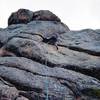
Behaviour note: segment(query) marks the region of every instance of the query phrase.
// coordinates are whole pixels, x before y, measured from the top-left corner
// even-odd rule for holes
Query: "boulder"
[[[17,11],[12,13],[9,18],[8,21],[8,26],[14,24],[23,24],[21,23],[26,24],[32,21],[36,20],[49,21],[55,21],[55,24],[57,22],[61,22],[61,20],[54,14],[48,10],[42,10],[34,12],[31,11],[27,9],[20,9]]]
[[[29,10],[25,9],[19,9],[19,10],[11,14],[8,20],[8,25],[17,24],[25,23],[23,24],[25,24],[31,21],[33,16],[33,12]]]
[[[34,12],[33,13],[33,19],[31,20],[36,20],[49,21],[54,21],[61,22],[60,18],[59,18],[54,14],[48,10],[42,10]]]

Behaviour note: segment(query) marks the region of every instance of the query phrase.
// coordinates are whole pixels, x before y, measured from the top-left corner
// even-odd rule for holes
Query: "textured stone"
[[[0,100],[46,100],[47,97],[51,100],[100,100],[100,32],[99,28],[98,30],[87,29],[79,31],[71,31],[66,25],[62,23],[58,17],[51,12],[46,10],[36,11],[38,12],[33,12],[27,11],[23,12],[24,9],[20,9],[22,10],[22,12],[19,10],[21,17],[25,15],[29,20],[28,22],[26,21],[20,24],[14,23],[16,24],[10,25],[6,28],[0,30],[0,46],[2,51],[0,54]],[[52,42],[51,44],[46,42],[46,38],[50,42],[51,37],[57,35],[58,39],[57,37],[53,44]],[[8,57],[8,55],[5,55],[6,51],[10,52],[14,54],[13,57]],[[2,55],[2,52],[3,52],[4,55]],[[19,12],[14,12],[17,13]]]
[[[9,18],[8,21],[8,25],[17,24],[23,24],[21,23],[26,24],[34,20],[48,21],[55,21],[55,24],[57,22],[61,22],[61,20],[54,14],[48,10],[42,10],[34,12],[31,11],[27,9],[20,9],[17,11],[12,13]]]
[[[33,19],[31,20],[36,20],[49,21],[54,21],[61,22],[61,20],[54,14],[48,10],[41,10],[39,11],[33,12]]]
[[[11,14],[8,20],[8,25],[17,24],[25,23],[23,24],[25,24],[31,21],[33,16],[33,12],[26,9],[19,9],[18,11]]]

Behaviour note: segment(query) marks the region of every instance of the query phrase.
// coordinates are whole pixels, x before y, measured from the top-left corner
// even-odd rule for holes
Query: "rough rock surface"
[[[29,23],[31,21],[36,20],[49,21],[54,21],[61,22],[61,20],[54,14],[48,10],[42,10],[34,12],[31,11],[26,9],[20,9],[17,11],[12,13],[9,18],[8,21],[8,25],[17,24],[23,24],[21,23],[25,24]]]
[[[13,53],[13,55],[8,55],[5,53],[0,51],[0,100],[55,100],[100,100],[100,30],[84,29],[86,30],[76,31],[70,31],[68,27],[62,23],[61,24],[60,20],[55,22],[55,17],[52,17],[52,20],[49,20],[49,14],[37,11],[39,15],[37,16],[42,16],[41,18],[39,17],[36,18],[32,21],[28,23],[9,25],[7,28],[0,30],[0,46],[2,51]],[[50,41],[52,40],[52,36],[57,34],[56,40],[54,41]],[[51,46],[50,42],[54,42]],[[54,37],[53,40],[55,39]]]
[[[19,9],[18,11],[11,14],[8,20],[8,25],[14,24],[18,24],[25,23],[25,24],[31,21],[33,16],[33,12],[26,9]]]
[[[33,19],[31,20],[37,20],[50,21],[54,21],[61,22],[61,20],[54,14],[48,10],[41,10],[39,11],[33,12]]]

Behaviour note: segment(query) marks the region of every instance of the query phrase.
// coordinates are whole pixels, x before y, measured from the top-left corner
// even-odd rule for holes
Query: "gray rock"
[[[100,33],[94,30],[90,29],[84,29],[86,30],[76,31],[70,31],[61,35],[59,38],[59,43],[67,47],[69,47],[69,49],[75,50],[81,52],[85,52],[95,56],[100,56]]]
[[[60,19],[55,15],[49,11],[42,10],[40,11],[34,12],[26,11],[25,14],[28,15],[29,20],[28,20],[27,24],[23,23],[23,24],[18,23],[16,24],[10,25],[6,28],[0,30],[0,45],[2,52],[0,52],[0,100],[46,100],[47,97],[50,100],[83,100],[81,99],[88,100],[100,100],[100,32],[99,28],[98,30],[87,29],[79,31],[70,31],[68,27],[60,21]],[[57,35],[57,37],[55,42],[50,44],[46,42],[46,38],[50,42],[53,35]],[[8,55],[6,55],[6,51],[14,54],[13,57],[8,57]],[[22,10],[22,14],[24,17],[24,14]],[[4,57],[3,57],[1,53],[3,53]]]
[[[66,25],[65,25],[62,23],[58,22],[56,23],[52,21],[53,22],[47,21],[35,21],[31,22],[29,24],[25,25],[26,24],[21,24],[11,25],[6,28],[5,29],[0,31],[0,45],[1,43],[0,47],[1,46],[4,44],[6,44],[8,39],[16,35],[16,34],[26,37],[33,39],[34,38],[35,40],[36,36],[35,39],[33,35],[32,37],[32,34],[27,34],[23,35],[23,34],[19,32],[27,32],[31,33],[29,32],[36,33],[40,33],[44,36],[47,36],[51,34],[57,33],[62,34],[60,33],[64,33],[70,30],[69,29]]]
[[[48,10],[42,10],[34,12],[31,11],[27,9],[20,9],[17,11],[12,13],[9,18],[8,21],[8,25],[17,24],[26,24],[34,20],[48,21],[55,21],[55,24],[57,22],[61,22],[61,20],[54,14]]]
[[[54,14],[48,10],[41,10],[39,11],[33,12],[33,19],[31,20],[36,20],[49,21],[54,21],[61,22],[61,20]]]
[[[65,47],[60,47],[60,45],[58,51],[56,47],[57,46],[51,45],[49,45],[45,43],[32,40],[23,38],[17,38],[19,37],[15,38],[14,38],[10,41],[9,42],[7,46],[7,49],[13,52],[17,55],[29,58],[31,59],[45,64],[45,61],[47,61],[47,65],[50,67],[55,67],[57,66],[62,67],[64,68],[73,70],[78,71],[85,74],[90,75],[99,79],[100,79],[100,73],[99,75],[100,65],[99,67],[100,63],[100,57],[91,55],[84,52],[79,52],[75,50],[76,51],[72,50],[71,50]],[[11,47],[12,45],[12,49]]]
[[[25,90],[31,90],[39,92],[46,93],[46,82],[50,82],[48,84],[49,95],[54,92],[54,93],[57,92],[65,91],[65,94],[63,95],[66,95],[70,94],[69,87],[66,87],[65,83],[68,82],[73,85],[71,87],[75,88],[77,89],[73,91],[78,92],[76,91],[78,88],[80,92],[84,92],[82,91],[88,88],[89,89],[97,89],[95,88],[99,89],[100,87],[99,80],[96,79],[79,73],[69,70],[68,70],[61,68],[56,67],[52,68],[46,66],[38,63],[37,62],[33,62],[32,60],[21,57],[22,58],[16,57],[5,57],[0,59],[0,76],[7,80],[11,82],[19,88]],[[71,95],[69,95],[69,96],[73,98]],[[62,95],[64,94],[60,94]],[[75,95],[74,93],[73,95]]]
[[[19,92],[18,91],[15,87],[11,87],[7,85],[3,84],[0,83],[0,100],[15,100],[15,99],[18,95]]]
[[[8,20],[8,25],[17,24],[21,24],[22,23],[26,24],[31,21],[33,16],[33,12],[29,10],[25,9],[19,9],[18,11],[11,14]]]

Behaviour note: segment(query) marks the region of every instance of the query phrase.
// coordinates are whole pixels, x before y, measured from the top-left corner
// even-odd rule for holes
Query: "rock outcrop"
[[[42,10],[34,12],[31,11],[26,9],[19,9],[19,10],[11,14],[8,20],[8,25],[17,24],[23,24],[21,23],[26,24],[34,20],[50,21],[54,21],[61,22],[61,20],[54,14],[48,10]]]
[[[33,19],[31,20],[37,20],[50,21],[54,21],[61,22],[60,18],[59,18],[54,14],[48,10],[39,10],[41,11],[33,12]]]
[[[23,15],[21,16],[27,18],[23,21],[18,17],[16,17],[16,13],[15,12],[14,17],[9,17],[11,18],[10,23],[8,19],[9,26],[7,28],[0,30],[0,45],[1,49],[14,54],[15,55],[5,55],[0,54],[0,100],[100,100],[100,44],[100,30],[84,29],[86,30],[76,31],[72,31],[64,24],[63,24],[57,16],[48,11],[43,11],[31,12],[27,10],[29,12],[24,11],[26,12],[22,13],[20,12],[18,16]],[[53,44],[48,44],[53,41],[51,41],[52,36],[57,34],[57,37]],[[45,39],[43,38],[51,40],[47,42],[42,39]],[[16,20],[20,21],[17,24]],[[19,9],[17,13],[20,11]],[[34,15],[35,17],[32,16]]]
[[[20,9],[16,12],[12,13],[8,20],[8,25],[17,24],[25,23],[25,24],[31,21],[33,16],[33,12],[26,9]]]

